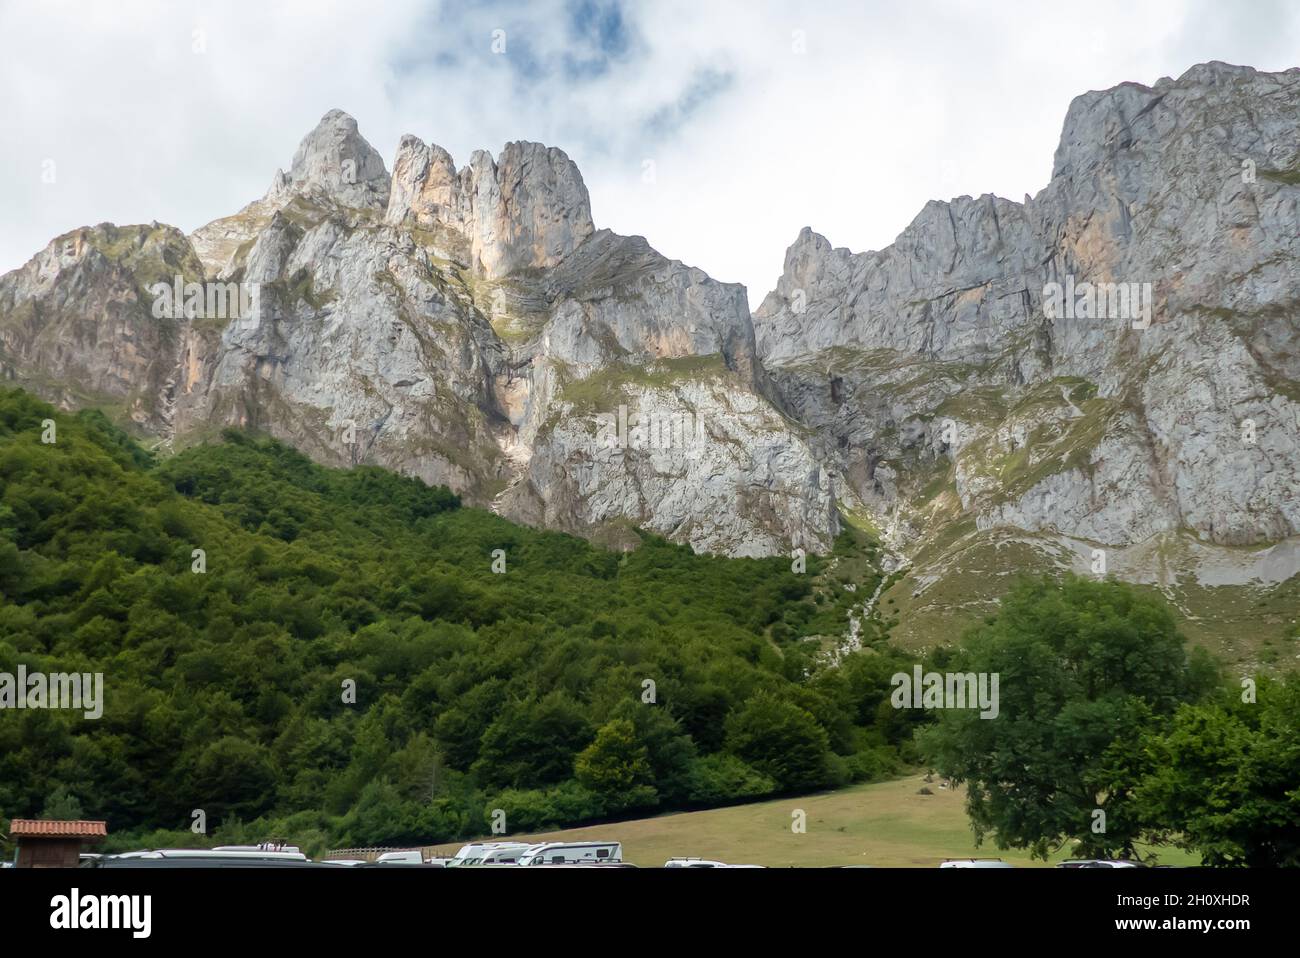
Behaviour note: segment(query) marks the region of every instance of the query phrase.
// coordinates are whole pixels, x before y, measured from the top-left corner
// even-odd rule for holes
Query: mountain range
[[[445,149],[405,135],[389,167],[343,111],[327,112],[262,198],[189,234],[166,224],[82,227],[64,234],[0,281],[0,367],[5,378],[64,408],[97,407],[167,453],[236,426],[273,435],[326,465],[376,464],[440,485],[518,522],[568,531],[616,548],[634,545],[639,527],[702,551],[743,557],[826,551],[847,526],[881,542],[886,580],[858,614],[892,616],[902,644],[948,641],[956,627],[987,613],[1016,574],[1052,568],[1119,577],[1163,591],[1192,635],[1242,659],[1300,632],[1300,75],[1208,62],[1149,87],[1132,82],[1077,97],[1069,107],[1047,187],[1019,203],[991,195],[930,202],[887,249],[854,253],[805,228],[787,250],[781,279],[751,315],[745,289],[658,254],[645,240],[597,228],[580,171],[561,149],[520,141],[457,166]]]

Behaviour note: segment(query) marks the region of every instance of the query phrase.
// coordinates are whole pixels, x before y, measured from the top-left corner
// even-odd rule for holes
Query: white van
[[[592,841],[594,842],[556,842],[533,845],[519,858],[518,864],[522,866],[561,864],[573,864],[591,862],[622,861],[622,847],[620,842]]]
[[[975,859],[946,859],[940,863],[939,868],[1013,868],[1012,864],[999,859]]]
[[[383,853],[377,857],[376,864],[411,864],[420,865],[424,863],[421,852],[417,850],[406,850]]]
[[[762,868],[766,866],[741,864],[731,864],[716,860],[697,858],[671,858],[665,862],[664,868]]]

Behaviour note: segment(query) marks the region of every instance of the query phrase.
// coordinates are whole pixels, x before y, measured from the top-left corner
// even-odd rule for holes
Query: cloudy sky
[[[388,163],[403,132],[443,145],[463,165],[471,151],[525,138],[564,148],[585,174],[597,226],[645,236],[661,252],[748,287],[754,307],[775,283],[786,248],[805,224],[853,251],[887,246],[929,199],[990,192],[1017,200],[1044,187],[1067,105],[1079,93],[1131,80],[1149,84],[1211,58],[1276,70],[1300,65],[1300,4],[1284,0],[1094,0],[1082,6],[1013,0],[873,2],[532,0],[524,2],[183,0],[62,3],[52,0],[0,0],[0,271],[17,267],[60,232],[88,223],[163,221],[191,230],[264,194],[277,167],[287,167],[298,141],[330,107],[347,110]]]

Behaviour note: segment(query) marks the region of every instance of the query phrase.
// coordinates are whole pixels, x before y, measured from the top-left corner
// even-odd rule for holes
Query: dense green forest
[[[65,416],[19,391],[0,393],[0,670],[104,672],[105,707],[98,721],[61,709],[0,712],[0,815],[14,817],[75,808],[108,821],[119,845],[146,837],[147,830],[187,830],[197,808],[222,838],[285,833],[316,847],[446,840],[486,832],[493,809],[503,809],[511,831],[661,809],[705,806],[886,776],[906,761],[914,716],[888,708],[889,675],[913,662],[886,648],[832,670],[819,666],[807,636],[844,631],[845,600],[815,588],[831,559],[808,557],[807,572],[795,573],[790,559],[740,560],[707,557],[651,536],[629,554],[604,551],[574,537],[520,527],[481,510],[465,509],[450,492],[375,468],[326,470],[279,443],[228,431],[224,440],[157,461],[94,411]],[[41,442],[46,419],[56,422],[55,442]]]
[[[375,468],[323,469],[280,443],[230,430],[219,442],[156,459],[95,411],[65,415],[17,390],[0,391],[0,671],[103,672],[103,716],[53,709],[0,710],[0,820],[23,816],[107,818],[111,849],[289,838],[313,852],[336,846],[432,843],[486,834],[499,808],[510,832],[806,792],[928,767],[964,785],[975,836],[1044,856],[1068,845],[1083,856],[1136,856],[1140,845],[1176,843],[1215,865],[1300,865],[1300,680],[1282,675],[1225,675],[1204,651],[1189,648],[1164,600],[1121,583],[1068,577],[1022,581],[960,642],[919,656],[921,668],[1000,675],[998,720],[968,710],[895,708],[893,675],[912,672],[919,655],[889,645],[889,620],[867,619],[863,647],[832,666],[821,653],[844,629],[848,608],[880,581],[873,540],[846,532],[829,557],[758,559],[711,558],[646,534],[633,552],[609,552],[570,536],[523,527],[461,504],[451,492]],[[205,838],[190,832],[199,808],[208,826]]]

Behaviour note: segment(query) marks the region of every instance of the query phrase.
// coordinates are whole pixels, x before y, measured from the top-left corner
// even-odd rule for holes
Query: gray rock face
[[[447,230],[468,241],[468,259],[478,275],[494,280],[525,269],[544,269],[555,265],[594,232],[588,193],[578,170],[563,151],[528,142],[509,142],[496,162],[485,151],[475,151],[468,166],[457,173],[450,155],[438,145],[429,146],[409,135],[402,139],[394,166],[394,185],[386,216],[388,223],[412,225],[439,233]]]
[[[98,227],[70,233],[0,281],[0,337],[5,375],[65,405],[106,404],[164,443],[195,442],[225,423],[264,429],[329,464],[374,462],[441,483],[515,518],[621,542],[634,524],[705,550],[748,556],[827,547],[844,517],[878,529],[890,547],[906,553],[991,534],[1004,544],[1038,536],[1071,560],[1094,545],[1147,557],[1139,544],[1190,534],[1207,548],[1277,542],[1300,534],[1300,258],[1300,71],[1272,74],[1211,63],[1149,88],[1130,83],[1077,98],[1069,109],[1049,186],[1022,204],[990,196],[929,203],[888,249],[854,254],[805,229],[787,252],[782,279],[751,318],[743,289],[661,256],[640,239],[596,229],[581,174],[560,149],[510,142],[496,159],[480,150],[459,170],[445,149],[404,136],[389,172],[346,113],[327,113],[262,199],[185,237],[166,227]],[[175,276],[255,287],[259,306],[249,316],[158,319],[150,313],[149,285]],[[955,551],[931,566],[959,567]]]
[[[107,224],[75,230],[57,238],[22,267],[0,277],[0,365],[5,379],[21,384],[68,408],[102,403],[121,418],[151,432],[169,429],[176,393],[188,385],[187,378],[195,372],[184,359],[195,342],[206,334],[202,328],[181,328],[154,317],[154,297],[148,288],[159,281],[171,286],[176,275],[185,281],[202,280],[203,269],[182,232],[156,224],[120,228]]]
[[[140,271],[141,256],[85,254],[97,277],[62,324],[43,323],[46,299],[70,296],[76,273],[54,273],[42,258],[4,280],[14,376],[69,405],[131,397],[139,425],[169,443],[193,442],[228,424],[265,430],[329,464],[378,463],[451,488],[509,515],[623,543],[634,524],[704,549],[747,555],[780,552],[793,541],[824,550],[839,527],[834,484],[796,428],[765,401],[745,292],[657,254],[643,240],[595,230],[583,178],[563,151],[531,143],[508,143],[497,159],[478,151],[459,172],[446,151],[407,135],[400,143],[391,178],[350,117],[332,110],[302,142],[287,173],[278,173],[268,193],[236,214],[196,230],[191,245],[176,231],[166,233],[171,259],[184,262],[187,278],[257,290],[257,309],[235,316],[121,322],[117,286],[130,287],[131,317],[148,310],[142,284],[169,270]],[[632,433],[606,443],[596,424],[616,421],[631,407]],[[667,441],[635,425],[643,415],[647,424],[668,423]],[[49,382],[73,378],[88,385],[85,395]],[[690,443],[679,434],[689,417]]]
[[[710,374],[697,367],[681,378],[656,376],[646,383],[627,382],[607,404],[588,405],[561,392],[551,403],[548,421],[539,428],[525,478],[502,497],[507,513],[578,534],[633,524],[704,551],[750,556],[780,554],[795,546],[819,550],[826,547],[828,533],[837,528],[835,479],[818,465],[775,410],[719,364]]]
[[[295,154],[288,175],[278,172],[270,192],[275,196],[293,194],[322,199],[347,207],[383,209],[387,205],[390,188],[389,176],[382,158],[359,133],[356,120],[339,110],[330,110],[303,140]]]
[[[854,255],[806,229],[787,252],[784,275],[754,316],[759,355],[795,416],[824,437],[820,452],[875,506],[920,515],[933,505],[933,484],[952,463],[951,488],[982,529],[1002,525],[1063,534],[1103,544],[1126,545],[1181,527],[1214,544],[1268,543],[1300,533],[1300,412],[1296,362],[1300,305],[1300,70],[1266,75],[1247,68],[1208,63],[1150,88],[1131,84],[1078,97],[1069,110],[1049,186],[1020,204],[989,196],[930,204],[886,250]],[[1086,284],[1123,284],[1103,293],[1100,310],[1058,310],[1047,287],[1084,289]],[[882,465],[914,480],[900,489],[878,479]],[[1118,294],[1130,292],[1150,310],[1125,310]],[[916,442],[916,432],[936,440],[949,424],[950,442]]]

